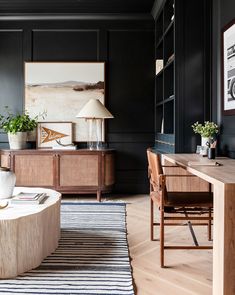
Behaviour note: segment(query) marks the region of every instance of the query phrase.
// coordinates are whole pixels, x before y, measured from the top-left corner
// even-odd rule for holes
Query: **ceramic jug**
[[[4,167],[0,167],[0,199],[3,199],[12,197],[14,188],[15,187],[16,177],[14,173],[8,168]]]

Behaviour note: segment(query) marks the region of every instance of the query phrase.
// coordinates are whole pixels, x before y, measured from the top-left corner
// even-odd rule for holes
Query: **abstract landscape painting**
[[[37,115],[46,111],[46,121],[70,121],[74,123],[74,141],[84,142],[88,140],[88,123],[83,119],[76,118],[76,116],[84,105],[92,98],[99,99],[104,105],[105,91],[105,64],[102,62],[27,62],[25,65],[25,109],[33,116]]]

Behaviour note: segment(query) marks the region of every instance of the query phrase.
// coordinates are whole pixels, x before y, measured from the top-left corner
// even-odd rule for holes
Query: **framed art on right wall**
[[[235,115],[235,20],[234,20],[225,26],[222,32],[222,105],[223,115]]]

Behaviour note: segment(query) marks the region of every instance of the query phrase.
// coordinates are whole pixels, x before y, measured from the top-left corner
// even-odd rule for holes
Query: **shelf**
[[[171,95],[171,96],[165,99],[164,102],[165,103],[169,102],[174,100],[175,96],[173,95]]]
[[[159,151],[159,153],[174,153],[175,151],[174,135],[171,134],[157,133],[155,141],[155,150]]]
[[[162,45],[163,41],[163,36],[162,36],[157,43],[156,48],[157,49]]]
[[[163,36],[167,35],[171,28],[172,30],[174,26],[173,27],[174,23],[174,20],[172,20],[168,27],[166,29],[163,35]]]
[[[174,61],[174,58],[172,58],[171,61],[167,62],[167,63],[164,67],[163,69],[166,69],[172,65],[173,65]]]
[[[173,59],[165,65],[162,70],[155,75],[156,78],[162,75],[165,69],[166,69],[172,65],[173,65],[174,61],[174,59]]]
[[[170,25],[169,25],[161,37],[157,42],[156,48],[160,47],[160,46],[163,41],[164,37],[168,34],[171,29],[173,29],[174,25],[174,21],[175,20],[171,21]]]
[[[163,74],[164,68],[159,72],[154,76],[157,78]]]
[[[161,102],[156,103],[156,107],[162,106],[164,103],[164,101],[159,101]]]

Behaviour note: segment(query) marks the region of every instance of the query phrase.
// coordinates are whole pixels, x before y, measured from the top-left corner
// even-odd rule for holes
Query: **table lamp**
[[[82,118],[87,120],[89,125],[89,129],[87,147],[89,149],[98,149],[102,148],[102,126],[104,119],[107,119],[114,118],[113,116],[99,100],[100,99],[90,99],[83,107],[77,115],[76,117],[78,118]]]

